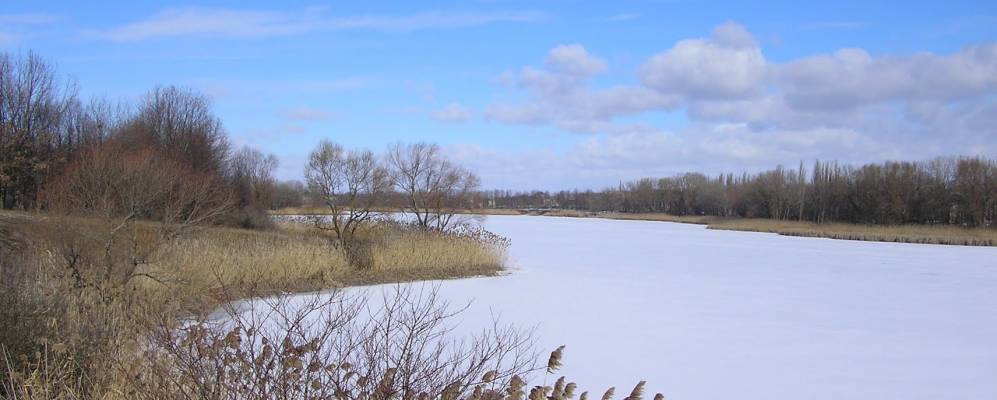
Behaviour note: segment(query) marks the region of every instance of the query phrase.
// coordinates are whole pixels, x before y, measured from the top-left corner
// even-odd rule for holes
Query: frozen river
[[[584,389],[600,394],[610,386],[618,386],[617,394],[627,393],[639,379],[647,380],[649,393],[662,392],[670,399],[997,399],[997,249],[966,247],[880,243],[787,237],[770,234],[706,230],[703,226],[657,222],[493,215],[484,222],[488,229],[511,239],[509,275],[498,277],[444,281],[441,294],[457,303],[473,298],[474,304],[462,317],[461,329],[473,331],[489,322],[493,312],[506,321],[537,328],[540,349],[567,345],[562,372]]]

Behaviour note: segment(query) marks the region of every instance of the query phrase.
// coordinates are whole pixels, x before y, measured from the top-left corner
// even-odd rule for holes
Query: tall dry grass
[[[329,208],[325,206],[298,206],[294,207],[287,207],[268,212],[273,215],[325,215],[330,214]],[[520,215],[523,213],[518,210],[510,209],[480,208],[478,209],[463,209],[447,210],[447,212],[452,212],[456,214],[489,215]],[[385,213],[395,213],[399,212],[399,208],[383,207],[374,207],[374,211]]]
[[[951,245],[986,246],[997,246],[997,229],[976,227],[971,228],[949,225],[867,225],[843,223],[830,223],[818,224],[810,222],[751,218],[727,218],[712,216],[678,216],[662,213],[591,212],[574,210],[550,210],[538,215],[549,216],[587,218],[599,218],[619,220],[657,221],[708,225],[708,229],[744,231],[774,233],[789,236],[814,237],[849,240]]]
[[[381,224],[362,232],[374,259],[370,268],[362,270],[349,266],[326,233],[306,226],[282,225],[268,232],[215,227],[196,228],[165,240],[157,223],[136,222],[119,231],[113,221],[0,212],[0,369],[0,398],[94,398],[136,398],[133,373],[144,368],[142,361],[133,357],[144,348],[140,340],[152,328],[204,313],[234,299],[363,284],[449,278],[498,272],[504,262],[504,247],[480,240],[488,236],[413,231],[399,225]]]
[[[252,286],[252,290],[274,292],[300,292],[332,287],[432,279],[442,279],[494,274],[501,270],[505,262],[505,248],[484,243],[470,238],[403,228],[393,225],[377,225],[364,229],[359,235],[369,245],[373,263],[371,268],[362,270],[350,266],[341,252],[333,247],[328,233],[303,224],[281,223],[273,231],[251,231],[228,228],[202,228],[165,246],[156,253],[154,261],[146,267],[146,272],[203,292],[208,292]],[[155,290],[159,283],[147,280],[143,283],[148,289]]]
[[[815,237],[850,240],[951,245],[987,246],[997,246],[997,230],[984,228],[966,228],[948,225],[929,226],[919,225],[901,225],[897,226],[867,225],[837,223],[817,224],[804,222],[757,219],[718,219],[709,223],[709,229],[763,232],[775,233],[788,236]]]

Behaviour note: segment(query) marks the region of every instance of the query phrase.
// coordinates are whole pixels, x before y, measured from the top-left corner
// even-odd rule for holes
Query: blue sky
[[[627,179],[697,170],[711,173],[755,170],[822,158],[856,163],[892,159],[923,159],[945,155],[997,155],[997,2],[827,2],[805,5],[795,2],[751,2],[711,3],[676,1],[591,2],[567,1],[529,2],[496,1],[383,3],[253,2],[170,3],[127,1],[102,3],[9,1],[0,4],[0,50],[13,53],[36,51],[78,81],[83,95],[133,100],[157,85],[179,84],[209,94],[236,144],[253,146],[279,156],[281,179],[300,178],[306,153],[322,138],[377,151],[396,141],[433,141],[445,146],[452,157],[480,173],[487,188],[600,188]]]

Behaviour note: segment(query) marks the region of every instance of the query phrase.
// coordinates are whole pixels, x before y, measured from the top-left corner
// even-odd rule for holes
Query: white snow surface
[[[997,399],[997,252],[996,248],[881,243],[778,236],[774,234],[708,230],[702,226],[662,222],[525,216],[489,216],[484,223],[489,230],[512,239],[509,273],[503,276],[442,281],[441,294],[455,303],[474,302],[462,316],[458,332],[476,332],[490,323],[493,315],[525,327],[537,326],[538,349],[551,350],[563,343],[566,347],[561,373],[598,398],[609,386],[617,386],[617,398],[624,398],[638,380],[648,380],[647,393],[664,392],[666,399],[877,399]]]

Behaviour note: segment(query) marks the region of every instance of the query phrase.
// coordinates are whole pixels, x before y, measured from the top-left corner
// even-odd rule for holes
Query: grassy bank
[[[979,228],[967,228],[949,225],[870,225],[839,223],[816,224],[808,222],[790,221],[750,218],[727,218],[711,216],[678,216],[662,213],[593,212],[574,210],[550,210],[527,212],[509,209],[479,209],[464,211],[469,214],[490,215],[534,215],[583,218],[598,218],[620,220],[660,221],[706,225],[711,229],[775,233],[788,236],[813,237],[850,240],[951,245],[987,246],[997,246],[997,229]],[[322,213],[321,209],[281,209],[278,214],[297,214]]]
[[[541,215],[546,216],[671,222],[707,225],[709,229],[775,233],[788,236],[815,237],[835,239],[928,244],[982,246],[997,246],[997,229],[979,228],[970,228],[948,225],[870,225],[839,223],[818,224],[806,222],[750,218],[726,218],[711,216],[678,216],[661,213],[592,212],[572,210],[553,210],[524,214],[511,210],[493,210],[476,210],[482,215],[509,215],[511,211],[518,215]]]
[[[494,274],[502,268],[504,257],[502,251],[470,240],[411,230],[397,230],[385,227],[373,227],[364,232],[365,239],[370,242],[373,268],[362,270],[350,266],[341,253],[332,247],[329,235],[308,226],[280,223],[276,229],[271,231],[254,231],[226,228],[203,228],[164,247],[157,255],[157,262],[149,266],[151,273],[182,278],[191,286],[211,288],[220,285],[231,287],[265,284],[276,290],[289,291],[310,291],[322,288],[420,280],[453,278]]]
[[[277,210],[269,211],[273,215],[325,215],[330,214],[329,208],[324,206],[302,206],[300,207],[287,207]],[[452,211],[457,214],[480,215],[524,215],[519,210],[511,209],[463,209]],[[399,208],[382,207],[384,208],[375,208],[375,211],[386,213],[394,213],[398,212]]]
[[[817,224],[806,222],[748,218],[724,218],[712,216],[677,216],[660,213],[625,213],[611,212],[593,213],[568,210],[557,210],[543,214],[549,216],[588,217],[623,220],[659,221],[708,225],[709,229],[775,233],[788,236],[814,237],[849,240],[952,245],[987,246],[997,246],[997,230],[984,228],[966,228],[948,225],[927,226],[923,225],[903,225],[895,226],[836,223]]]
[[[221,227],[197,227],[183,235],[167,241],[158,242],[156,224],[138,223],[133,233],[117,242],[114,246],[137,248],[145,254],[133,274],[138,277],[129,285],[155,296],[163,296],[167,292],[184,291],[186,297],[197,300],[204,295],[221,291],[240,292],[252,291],[254,295],[287,292],[305,292],[337,287],[423,280],[445,279],[494,274],[501,270],[505,261],[504,248],[469,238],[403,228],[389,223],[372,224],[358,234],[370,248],[372,268],[359,269],[349,265],[342,253],[333,247],[332,234],[304,224],[280,223],[272,230],[252,230]],[[10,236],[25,242],[33,259],[49,264],[35,266],[41,270],[57,270],[70,255],[99,262],[106,232],[113,228],[98,221],[79,218],[51,217],[20,213],[2,213],[0,217]]]
[[[788,236],[815,237],[850,240],[951,245],[986,246],[997,246],[997,230],[982,228],[966,228],[954,226],[933,226],[911,225],[890,226],[835,223],[821,224],[793,221],[785,221],[758,219],[718,219],[708,223],[708,229],[715,229],[775,233]]]
[[[251,230],[217,227],[197,227],[164,240],[161,225],[139,221],[123,228],[115,221],[0,211],[0,375],[5,381],[0,393],[24,391],[23,398],[137,398],[143,388],[135,386],[134,372],[148,369],[140,355],[148,332],[174,329],[180,321],[205,315],[223,303],[240,298],[309,291],[347,286],[496,274],[506,261],[503,242],[491,242],[472,235],[427,232],[385,222],[365,227],[360,234],[373,260],[368,269],[350,267],[327,233],[306,225],[280,224],[273,230]]]
[[[716,217],[708,216],[678,216],[661,213],[632,213],[610,212],[592,212],[573,210],[552,210],[530,215],[537,215],[563,217],[594,218],[598,218],[618,220],[630,220],[653,221],[671,222],[697,224],[708,224],[712,221],[716,220]]]

